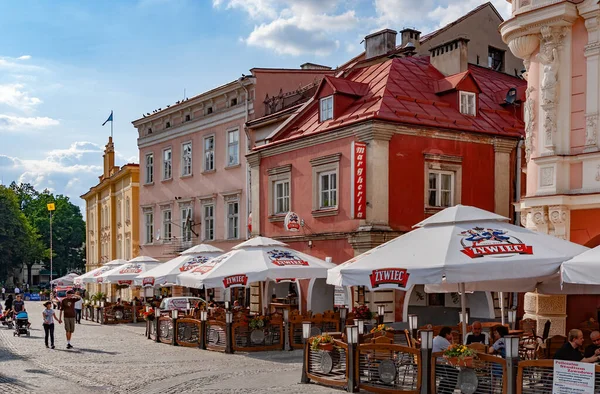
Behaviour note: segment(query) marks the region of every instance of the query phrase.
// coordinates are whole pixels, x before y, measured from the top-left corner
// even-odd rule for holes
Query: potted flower
[[[312,339],[311,345],[311,349],[314,351],[320,350],[325,351],[332,351],[334,346],[334,338],[327,334],[323,334],[317,336]]]
[[[393,333],[394,329],[391,327],[384,324],[381,324],[374,326],[370,331],[371,334],[374,334],[374,336],[386,336],[394,338],[393,337]]]
[[[444,351],[443,356],[447,361],[451,365],[461,367],[472,367],[473,359],[476,353],[473,349],[461,344],[452,344]]]
[[[143,312],[143,316],[146,321],[154,321],[155,317],[154,309],[151,309],[148,311]]]
[[[249,327],[253,330],[255,330],[264,328],[268,320],[268,316],[259,315],[258,316],[254,316],[250,321],[249,323]]]
[[[364,305],[361,305],[354,307],[352,311],[353,314],[355,319],[358,319],[370,321],[373,317],[373,313],[369,310],[368,306]]]

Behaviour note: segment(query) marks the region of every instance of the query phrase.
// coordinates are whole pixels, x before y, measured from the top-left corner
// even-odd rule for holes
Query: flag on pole
[[[113,119],[113,111],[111,111],[111,113],[107,120],[101,125],[103,126],[108,122],[110,121],[112,125]]]

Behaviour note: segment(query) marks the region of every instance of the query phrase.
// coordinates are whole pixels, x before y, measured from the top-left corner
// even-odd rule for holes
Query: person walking
[[[21,291],[20,290],[18,286],[17,285],[14,289],[15,296],[20,294]]]
[[[81,320],[83,301],[80,293],[79,291],[75,294],[80,298],[75,302],[76,322],[77,324],[81,324]]]
[[[44,305],[46,309],[44,309],[42,314],[43,318],[43,326],[45,333],[45,344],[46,348],[55,349],[54,340],[54,321],[56,320],[60,324],[62,323],[60,319],[56,317],[55,311],[52,308],[52,304],[50,301],[46,301],[43,305]],[[48,340],[50,336],[50,345],[49,347]]]
[[[65,298],[61,302],[60,308],[59,321],[63,321],[63,311],[64,313],[64,325],[66,333],[67,345],[67,349],[73,348],[71,341],[72,334],[75,330],[75,322],[76,318],[75,305],[76,301],[81,298],[74,294],[73,290],[68,290]]]
[[[13,302],[13,298],[12,294],[9,294],[5,302],[5,311],[10,310],[12,310]]]
[[[3,302],[5,300],[5,296],[6,290],[4,286],[3,285],[1,291],[2,297]]]

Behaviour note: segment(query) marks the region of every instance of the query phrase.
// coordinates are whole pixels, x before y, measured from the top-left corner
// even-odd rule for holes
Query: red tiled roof
[[[436,93],[441,93],[449,91],[455,89],[459,86],[461,82],[472,76],[468,69],[467,71],[449,76],[443,79],[439,80],[434,83]],[[473,80],[478,87],[479,87],[477,82],[473,77]],[[480,92],[482,90],[479,88]]]
[[[332,88],[335,93],[340,93],[358,97],[362,96],[366,94],[369,88],[367,84],[361,83],[346,79],[333,77],[329,76],[324,76],[324,83],[328,83]]]
[[[301,112],[282,127],[269,144],[256,148],[259,149],[290,140],[336,129],[369,119],[376,119],[412,125],[516,137],[524,136],[524,124],[513,113],[500,105],[496,96],[500,91],[505,93],[512,87],[522,88],[527,85],[524,80],[502,73],[474,65],[469,64],[469,72],[480,88],[479,101],[479,110],[476,116],[462,115],[460,111],[441,99],[436,93],[437,82],[446,78],[438,70],[429,63],[429,57],[394,58],[374,64],[369,64],[349,70],[343,78],[348,81],[361,83],[368,86],[367,91],[334,119],[319,123],[318,101],[316,100],[305,107]]]

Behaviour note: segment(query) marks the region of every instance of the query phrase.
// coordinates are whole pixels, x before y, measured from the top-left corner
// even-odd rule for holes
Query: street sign
[[[54,211],[55,209],[55,204],[53,203],[48,203],[47,206],[48,211]]]
[[[346,291],[344,287],[340,286],[335,286],[334,293],[334,306],[339,307],[345,306],[347,305],[346,298]]]

